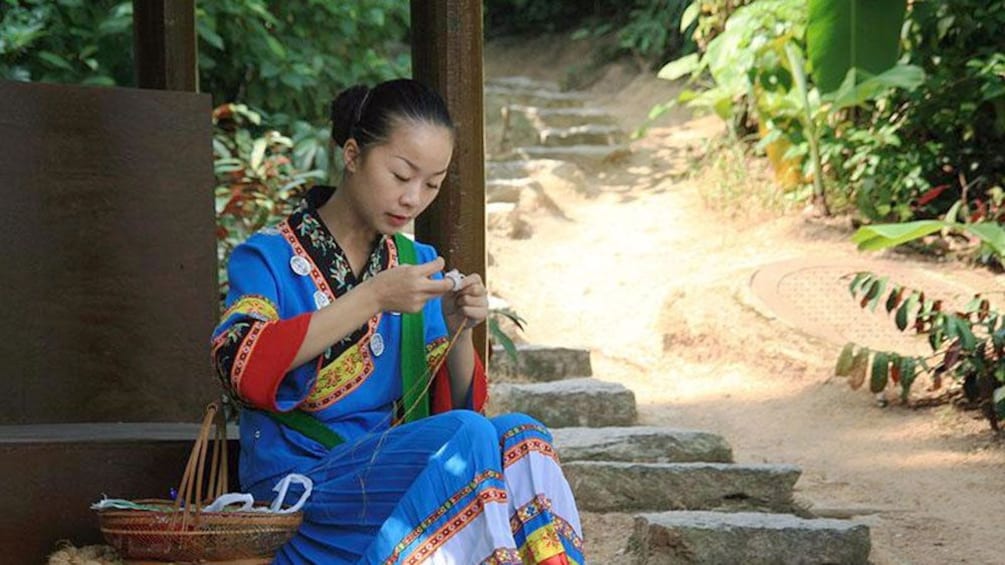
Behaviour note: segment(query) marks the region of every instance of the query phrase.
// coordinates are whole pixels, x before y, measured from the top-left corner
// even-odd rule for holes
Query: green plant
[[[217,221],[219,279],[222,297],[226,295],[227,283],[226,263],[231,251],[256,231],[279,222],[292,211],[296,200],[314,181],[325,177],[321,170],[301,170],[294,166],[290,156],[293,146],[292,140],[276,131],[263,129],[261,116],[241,104],[224,104],[213,111],[214,135],[213,144],[216,181],[215,194]]]
[[[851,388],[860,388],[868,376],[870,392],[880,393],[890,386],[900,386],[902,401],[908,402],[910,390],[918,375],[927,373],[932,376],[934,388],[940,388],[943,376],[948,375],[961,383],[965,396],[982,410],[992,429],[999,432],[999,421],[1005,413],[1005,315],[992,308],[989,300],[978,293],[959,311],[950,311],[942,300],[930,298],[924,292],[889,283],[888,279],[865,271],[855,275],[849,286],[849,291],[862,308],[876,309],[881,303],[892,316],[898,329],[927,335],[932,356],[913,356],[887,351],[876,351],[850,343],[845,346],[837,359],[835,374],[848,377]]]
[[[878,224],[861,227],[852,235],[852,240],[862,250],[877,250],[893,247],[917,240],[938,232],[954,235],[959,238],[963,238],[969,243],[977,243],[975,251],[978,261],[985,263],[994,261],[1000,264],[1005,260],[1005,231],[999,221],[982,221],[969,223],[943,220],[920,220],[918,221],[890,224]],[[1001,218],[1000,203],[996,218]],[[1001,191],[997,199],[1001,203]]]
[[[513,310],[507,307],[492,307],[489,311],[489,315],[487,323],[489,334],[491,340],[500,344],[515,366],[517,363],[517,353],[516,348],[512,339],[502,327],[501,322],[507,321],[513,324],[519,331],[523,331],[526,321]]]
[[[239,101],[270,116],[274,123],[286,126],[296,118],[318,123],[326,119],[326,105],[338,90],[359,82],[373,82],[409,74],[408,24],[409,4],[398,0],[362,0],[355,2],[268,2],[264,0],[218,0],[197,3],[198,60],[201,90],[212,94],[215,105]],[[132,2],[120,0],[0,0],[0,79],[125,86],[134,85],[133,68]]]

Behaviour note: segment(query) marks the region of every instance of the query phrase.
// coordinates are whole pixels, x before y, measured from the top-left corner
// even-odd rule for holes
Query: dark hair
[[[454,126],[442,97],[432,89],[413,79],[395,79],[378,84],[371,89],[363,85],[352,86],[339,93],[331,104],[332,138],[340,148],[352,137],[362,149],[375,142],[380,143],[388,138],[396,120],[406,120],[435,124],[453,130]]]

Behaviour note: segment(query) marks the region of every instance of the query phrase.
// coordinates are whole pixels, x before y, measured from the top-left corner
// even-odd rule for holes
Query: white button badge
[[[379,333],[374,333],[370,340],[370,348],[374,355],[378,357],[381,356],[384,351],[384,341],[382,335]]]
[[[327,295],[323,291],[319,290],[314,293],[313,297],[316,307],[319,309],[323,308],[329,305],[331,302]]]
[[[311,267],[309,261],[303,257],[295,254],[290,260],[290,267],[297,275],[304,276],[309,275],[311,271]]]

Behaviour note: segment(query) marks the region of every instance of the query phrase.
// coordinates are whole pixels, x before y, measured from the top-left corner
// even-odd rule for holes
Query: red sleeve
[[[256,324],[243,341],[233,367],[232,381],[240,397],[256,408],[277,411],[276,397],[280,385],[306,335],[311,317],[309,312],[290,319]]]
[[[450,388],[450,377],[446,362],[442,364],[434,378],[431,396],[431,413],[436,414],[443,413],[453,409],[452,395]],[[487,380],[484,365],[479,355],[474,353],[474,367],[471,388],[469,395],[469,403],[467,408],[478,412],[483,412],[487,397]]]

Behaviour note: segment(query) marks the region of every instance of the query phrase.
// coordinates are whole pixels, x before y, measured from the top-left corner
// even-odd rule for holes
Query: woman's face
[[[370,145],[361,156],[354,140],[347,142],[345,150],[346,169],[351,175],[346,184],[351,186],[350,191],[362,220],[377,232],[389,235],[399,231],[426,208],[435,198],[446,175],[453,151],[453,134],[448,128],[426,122],[398,121],[385,143]]]

